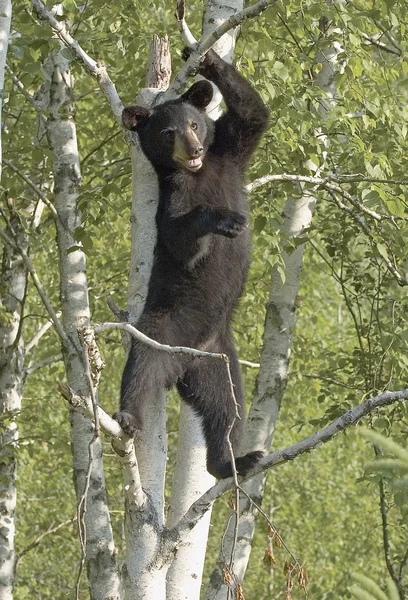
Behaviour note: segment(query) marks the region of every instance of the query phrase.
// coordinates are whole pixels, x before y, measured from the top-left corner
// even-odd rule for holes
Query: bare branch
[[[401,56],[401,51],[394,47],[383,43],[375,36],[374,35],[370,36],[362,32],[362,36],[365,41],[366,41],[367,45],[374,45],[380,49],[384,51],[395,55],[399,57]]]
[[[398,402],[402,402],[408,399],[408,389],[396,392],[386,391],[375,397],[370,398],[333,421],[328,425],[311,436],[287,448],[275,452],[267,456],[257,463],[253,470],[242,481],[246,480],[260,473],[295,459],[303,454],[312,450],[328,442],[339,433],[356,424],[360,419],[385,406]],[[169,531],[169,537],[175,536],[176,540],[175,547],[183,542],[188,533],[212,505],[214,501],[233,486],[233,479],[229,478],[220,481],[198,499],[174,528]]]
[[[127,322],[129,319],[129,313],[119,308],[113,300],[109,297],[106,301],[107,304],[110,309],[119,322]]]
[[[253,5],[246,8],[241,11],[234,14],[203,40],[199,44],[198,52],[202,57],[215,43],[215,42],[231,29],[237,27],[247,20],[258,16],[267,9],[277,3],[277,0],[261,0]]]
[[[109,76],[105,65],[98,63],[88,55],[70,34],[68,28],[62,21],[58,21],[55,17],[44,5],[40,0],[31,0],[32,7],[40,20],[47,21],[60,40],[71,50],[73,54],[84,66],[90,75],[96,78],[102,90],[107,98],[112,111],[118,123],[121,124],[121,117],[123,109],[123,105],[116,90],[115,86]]]
[[[30,375],[36,371],[43,367],[63,360],[63,355],[61,354],[58,354],[51,356],[44,359],[38,362],[33,365],[28,367],[25,371],[26,375]]]
[[[255,363],[250,361],[244,360],[239,360],[239,363],[244,366],[246,366],[252,368],[260,368],[260,363]]]
[[[181,346],[172,346],[160,343],[147,336],[128,323],[110,323],[108,322],[101,325],[93,327],[96,334],[114,330],[121,330],[126,331],[138,340],[155,349],[173,354],[188,354],[192,356],[203,357],[208,357],[221,359],[227,362],[229,357],[222,353],[216,353],[201,351],[193,348]]]
[[[239,26],[246,20],[258,16],[268,8],[276,4],[277,0],[261,0],[254,5],[248,7],[241,11],[234,14],[226,20],[208,36],[200,41],[197,46],[193,41],[194,37],[186,25],[183,25],[183,19],[180,19],[180,27],[183,37],[186,36],[186,42],[189,38],[189,46],[195,46],[195,50],[186,62],[175,78],[172,84],[165,95],[165,100],[170,99],[181,94],[185,88],[188,78],[195,75],[202,58],[211,47],[226,33],[231,29]],[[184,9],[178,5],[176,16],[180,14],[184,16]]]
[[[53,324],[53,322],[52,321],[48,321],[39,327],[36,333],[32,339],[25,345],[25,353],[26,355],[30,352],[33,347],[35,347],[43,336]],[[61,312],[57,312],[57,317],[61,316]]]
[[[23,559],[26,554],[39,545],[44,538],[55,533],[66,526],[76,522],[77,518],[76,516],[63,522],[53,527],[49,527],[46,531],[41,534],[32,542],[28,546],[22,550],[16,558],[15,566],[17,567],[18,563]]]
[[[3,163],[16,173],[20,178],[24,180],[27,185],[33,189],[33,190],[46,205],[52,213],[55,218],[59,218],[57,212],[54,206],[47,197],[36,184],[7,159],[3,159]]]
[[[90,398],[88,397],[77,394],[74,390],[64,383],[60,382],[58,385],[58,389],[65,400],[69,403],[71,407],[77,409],[85,416],[92,419],[94,416],[93,406]],[[99,422],[101,430],[106,434],[114,438],[125,438],[126,435],[117,421],[110,417],[103,409],[98,406],[97,409]]]
[[[117,421],[110,417],[104,410],[97,406],[96,410],[100,428],[106,434],[113,438],[112,443],[112,447],[118,455],[124,471],[125,492],[130,505],[140,508],[144,505],[146,498],[142,489],[137,460],[134,447],[133,439],[129,438],[124,432]],[[67,384],[60,383],[58,387],[61,394],[71,407],[80,410],[86,417],[94,419],[94,407],[90,398],[76,394]]]
[[[29,103],[34,107],[36,111],[40,111],[40,108],[37,103],[33,97],[26,89],[23,84],[8,65],[5,65],[6,72],[10,75],[12,79],[14,84],[17,88],[24,96]],[[43,120],[46,117],[40,113]]]
[[[175,15],[178,22],[181,35],[184,42],[187,46],[192,47],[198,43],[196,39],[190,30],[185,20],[185,0],[177,0],[176,9]]]
[[[35,286],[43,303],[49,314],[57,332],[64,346],[69,349],[71,347],[71,343],[62,326],[55,311],[54,310],[46,293],[41,283],[34,267],[30,259],[24,249],[19,247],[5,232],[0,226],[0,237],[16,251],[21,255],[33,280]]]

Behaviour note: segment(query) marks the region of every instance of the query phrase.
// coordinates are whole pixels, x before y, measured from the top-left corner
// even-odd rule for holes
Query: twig
[[[116,90],[115,86],[109,76],[105,65],[98,63],[87,54],[71,35],[63,21],[57,20],[53,14],[48,10],[40,0],[31,0],[32,7],[40,20],[47,21],[60,40],[71,50],[74,55],[84,66],[90,75],[95,77],[108,100],[112,111],[118,123],[121,124],[121,117],[123,109],[123,105]]]
[[[371,230],[365,221],[363,217],[355,212],[351,207],[345,205],[337,196],[332,190],[328,190],[329,195],[330,195],[337,206],[342,210],[348,213],[357,223],[363,230],[367,235],[371,237]]]
[[[30,375],[34,373],[36,371],[45,366],[52,364],[52,363],[61,361],[63,359],[63,355],[61,354],[58,354],[51,356],[40,361],[39,361],[33,365],[28,367],[25,371],[25,375]]]
[[[119,308],[116,304],[112,299],[113,298],[108,297],[106,301],[107,305],[118,320],[120,322],[127,322],[129,319],[129,313]]]
[[[290,557],[297,569],[299,574],[305,571],[301,562],[296,558],[287,545],[278,531],[275,525],[272,521],[259,505],[255,502],[242,486],[239,486],[239,490],[245,495],[248,500],[264,518],[273,532],[274,535]],[[304,588],[306,600],[308,596],[306,587]]]
[[[34,99],[32,95],[27,91],[23,84],[8,65],[5,65],[5,69],[7,73],[11,76],[14,84],[17,88],[24,96],[26,99],[35,109],[40,114],[42,119],[45,120],[45,116],[41,114],[40,109],[37,103]]]
[[[33,280],[35,286],[40,296],[43,303],[49,314],[57,332],[63,344],[67,349],[71,349],[71,343],[62,326],[45,292],[34,267],[24,249],[19,247],[5,232],[0,226],[0,235],[5,241],[8,244],[21,255]]]
[[[89,462],[85,482],[84,490],[77,507],[77,512],[79,536],[82,554],[81,561],[76,583],[76,592],[77,600],[79,600],[80,588],[80,583],[86,560],[86,552],[87,534],[85,517],[87,506],[88,493],[90,488],[92,470],[94,453],[94,444],[98,441],[100,434],[100,427],[97,400],[94,383],[95,379],[98,381],[100,370],[95,378],[91,375],[90,350],[95,354],[93,347],[94,341],[94,335],[91,327],[85,327],[79,331],[79,337],[82,344],[84,372],[88,385],[92,406],[94,425],[94,430],[92,438],[89,443],[88,450]]]
[[[38,328],[37,332],[31,340],[26,344],[25,349],[25,353],[26,355],[30,352],[33,347],[35,347],[43,336],[53,324],[53,322],[52,321],[48,321]],[[61,316],[61,312],[57,312],[57,317]]]
[[[222,353],[215,353],[203,351],[188,347],[182,346],[171,346],[166,344],[162,344],[150,338],[138,330],[133,326],[127,323],[120,323],[108,322],[101,325],[95,326],[94,330],[96,334],[114,330],[121,330],[126,331],[138,340],[155,349],[173,354],[186,354],[199,357],[207,357],[220,359],[225,361],[228,357]]]
[[[49,527],[46,531],[41,534],[32,542],[18,554],[16,558],[15,567],[17,567],[20,562],[28,552],[37,547],[41,542],[44,538],[55,533],[64,527],[73,523],[77,521],[77,516],[74,517],[61,523],[54,527]]]
[[[231,433],[237,419],[241,419],[239,412],[239,407],[236,399],[233,380],[231,374],[229,357],[226,357],[226,365],[232,400],[235,408],[235,416],[227,431],[227,441],[229,449],[235,492],[235,516],[234,533],[229,566],[229,570],[232,575],[234,572],[234,562],[238,538],[238,532],[240,512],[240,500],[239,489],[238,474],[236,468],[235,459],[231,439],[230,440]]]
[[[378,40],[374,35],[370,36],[362,32],[362,36],[365,41],[366,41],[368,45],[374,45],[384,51],[395,55],[399,57],[401,56],[401,51]]]
[[[10,161],[4,158],[3,163],[16,173],[20,178],[24,180],[27,185],[33,189],[33,190],[46,205],[52,213],[55,218],[59,218],[56,210],[54,206],[47,197],[35,183],[22,172]]]
[[[255,363],[250,361],[244,360],[239,360],[239,363],[244,366],[246,366],[252,368],[260,368],[260,363]]]
[[[384,479],[381,477],[379,481],[380,510],[382,526],[383,546],[385,562],[389,575],[394,582],[398,590],[401,600],[405,599],[405,595],[401,585],[401,582],[396,573],[392,563],[390,553],[391,549],[390,546],[388,525],[387,510],[385,498],[385,492]],[[380,454],[379,450],[375,446],[375,453],[376,455]]]
[[[194,46],[194,51],[190,56],[175,78],[165,95],[165,100],[170,99],[181,94],[185,87],[189,77],[195,75],[197,69],[203,57],[210,48],[226,33],[230,30],[242,24],[245,20],[256,17],[268,8],[276,4],[277,0],[261,0],[253,5],[248,7],[241,11],[234,14],[217,28],[209,35],[197,44],[195,44],[195,40],[187,26],[183,29],[184,25],[181,23],[180,28],[183,35],[192,36],[189,46]],[[179,12],[184,15],[183,10],[178,7]]]

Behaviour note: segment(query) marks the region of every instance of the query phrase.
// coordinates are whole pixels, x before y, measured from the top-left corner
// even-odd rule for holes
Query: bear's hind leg
[[[175,384],[185,369],[186,358],[180,355],[173,355],[153,348],[133,338],[131,347],[122,377],[120,410],[112,416],[118,421],[125,433],[132,437],[142,429],[145,409],[148,402],[160,389],[170,387]],[[157,315],[153,313],[145,313],[141,318],[136,327],[146,335],[154,340],[171,345],[177,345],[177,341],[171,333],[171,325],[169,316]]]
[[[241,419],[236,418],[236,411],[229,382],[226,364],[222,360],[202,358],[193,360],[181,379],[178,383],[178,390],[183,399],[189,404],[202,419],[202,425],[207,447],[207,469],[211,474],[220,479],[232,476],[232,470],[230,453],[228,441],[228,431],[230,426],[234,422],[230,437],[235,457],[239,448],[239,444],[242,440],[245,417],[244,394],[239,365],[232,339],[227,339],[226,343],[216,345],[208,350],[215,352],[224,352],[229,356],[231,375],[234,386],[234,393]],[[264,454],[260,450],[235,459],[237,472],[241,475],[245,475]]]

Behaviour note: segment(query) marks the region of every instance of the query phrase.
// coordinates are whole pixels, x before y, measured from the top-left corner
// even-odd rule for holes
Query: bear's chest
[[[214,157],[208,157],[201,170],[195,173],[184,171],[177,172],[164,188],[161,200],[170,205],[172,214],[180,214],[199,206],[225,207],[238,210],[243,208],[242,174],[230,164],[224,166],[223,161],[217,161]]]

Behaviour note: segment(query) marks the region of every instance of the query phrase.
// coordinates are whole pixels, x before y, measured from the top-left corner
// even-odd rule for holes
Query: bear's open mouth
[[[196,171],[202,167],[202,162],[201,158],[197,157],[199,158],[186,159],[184,162],[185,166],[190,170]]]

